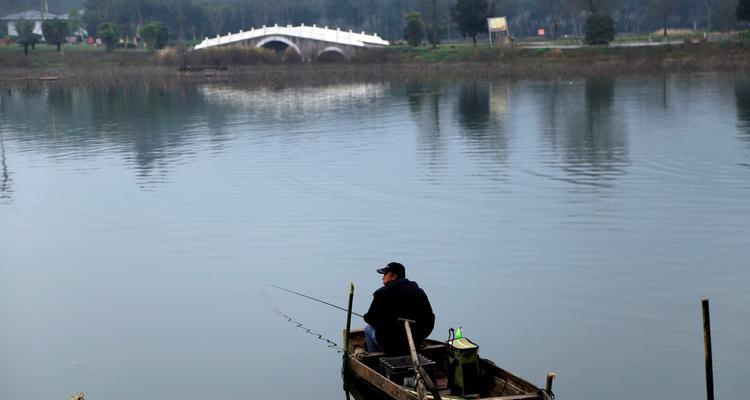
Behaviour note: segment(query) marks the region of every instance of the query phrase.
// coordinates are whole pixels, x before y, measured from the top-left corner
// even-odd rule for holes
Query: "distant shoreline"
[[[24,56],[22,52],[3,49],[0,53],[0,86],[13,86],[40,83],[54,85],[85,86],[179,85],[201,83],[220,83],[238,86],[270,86],[274,87],[365,82],[398,82],[415,80],[528,78],[535,79],[606,77],[640,74],[657,74],[681,72],[750,72],[750,50],[737,43],[686,43],[675,45],[636,47],[587,47],[571,49],[546,48],[502,49],[479,48],[459,54],[450,61],[438,61],[422,59],[413,55],[439,56],[452,50],[446,45],[436,53],[422,48],[421,53],[409,53],[409,49],[388,49],[375,52],[360,60],[346,63],[295,64],[267,63],[248,65],[226,63],[227,71],[202,70],[184,73],[179,72],[174,62],[160,62],[157,53],[140,51],[93,52],[67,49],[62,55],[49,50]]]

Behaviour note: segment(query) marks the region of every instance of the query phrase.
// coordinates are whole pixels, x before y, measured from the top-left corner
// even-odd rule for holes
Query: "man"
[[[388,354],[409,354],[409,346],[403,322],[397,318],[403,318],[415,321],[411,326],[414,343],[418,348],[421,343],[433,330],[435,318],[428,298],[424,291],[414,282],[406,279],[405,268],[401,263],[391,262],[384,268],[378,269],[377,272],[383,275],[383,287],[374,292],[372,302],[368,312],[363,316],[366,323],[365,330],[368,352],[383,351]]]

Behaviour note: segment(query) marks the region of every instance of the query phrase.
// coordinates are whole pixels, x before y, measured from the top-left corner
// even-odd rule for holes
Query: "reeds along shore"
[[[228,66],[226,71],[197,71],[182,73],[176,69],[183,61],[175,50],[158,52],[124,51],[112,53],[68,50],[61,54],[50,51],[32,53],[25,57],[22,52],[0,51],[0,86],[35,84],[42,81],[46,84],[84,86],[173,85],[207,82],[216,82],[240,86],[270,86],[274,87],[362,82],[392,82],[439,79],[552,78],[568,78],[607,75],[718,71],[743,72],[750,71],[750,49],[734,44],[701,43],[651,47],[627,48],[587,47],[575,49],[478,49],[449,61],[427,60],[426,56],[435,56],[426,50],[416,54],[410,49],[384,49],[367,52],[357,59],[344,63],[302,63],[292,58],[282,59],[264,50],[241,48],[229,48],[187,53],[186,63],[195,66]]]

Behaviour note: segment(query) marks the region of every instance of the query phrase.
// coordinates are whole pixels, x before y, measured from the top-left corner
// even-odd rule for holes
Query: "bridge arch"
[[[295,50],[298,55],[303,62],[306,60],[300,49],[294,42],[285,37],[281,36],[270,36],[263,39],[257,43],[256,48],[261,48],[273,42],[278,42],[283,44]]]
[[[345,52],[341,48],[334,46],[328,46],[318,52],[316,56],[316,60],[323,61],[323,62],[330,61],[344,60],[348,60],[349,58]]]

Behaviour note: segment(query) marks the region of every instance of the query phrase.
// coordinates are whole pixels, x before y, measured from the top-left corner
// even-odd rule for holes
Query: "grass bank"
[[[196,82],[221,82],[240,85],[259,85],[282,86],[287,85],[435,79],[552,78],[571,78],[601,75],[646,74],[656,73],[722,71],[741,72],[750,71],[750,49],[736,42],[700,43],[639,47],[523,48],[492,48],[487,45],[474,47],[470,44],[443,44],[437,49],[394,46],[380,49],[369,49],[348,63],[327,64],[321,63],[303,64],[282,61],[267,52],[254,49],[228,48],[205,52],[190,52],[188,62],[194,65],[226,65],[228,70],[220,72],[208,71],[179,73],[176,68],[180,60],[175,51],[155,52],[124,50],[109,52],[85,46],[69,46],[58,54],[52,46],[40,45],[27,56],[16,46],[0,46],[0,85],[34,82],[41,78],[57,78],[61,84],[81,85],[176,84]]]

